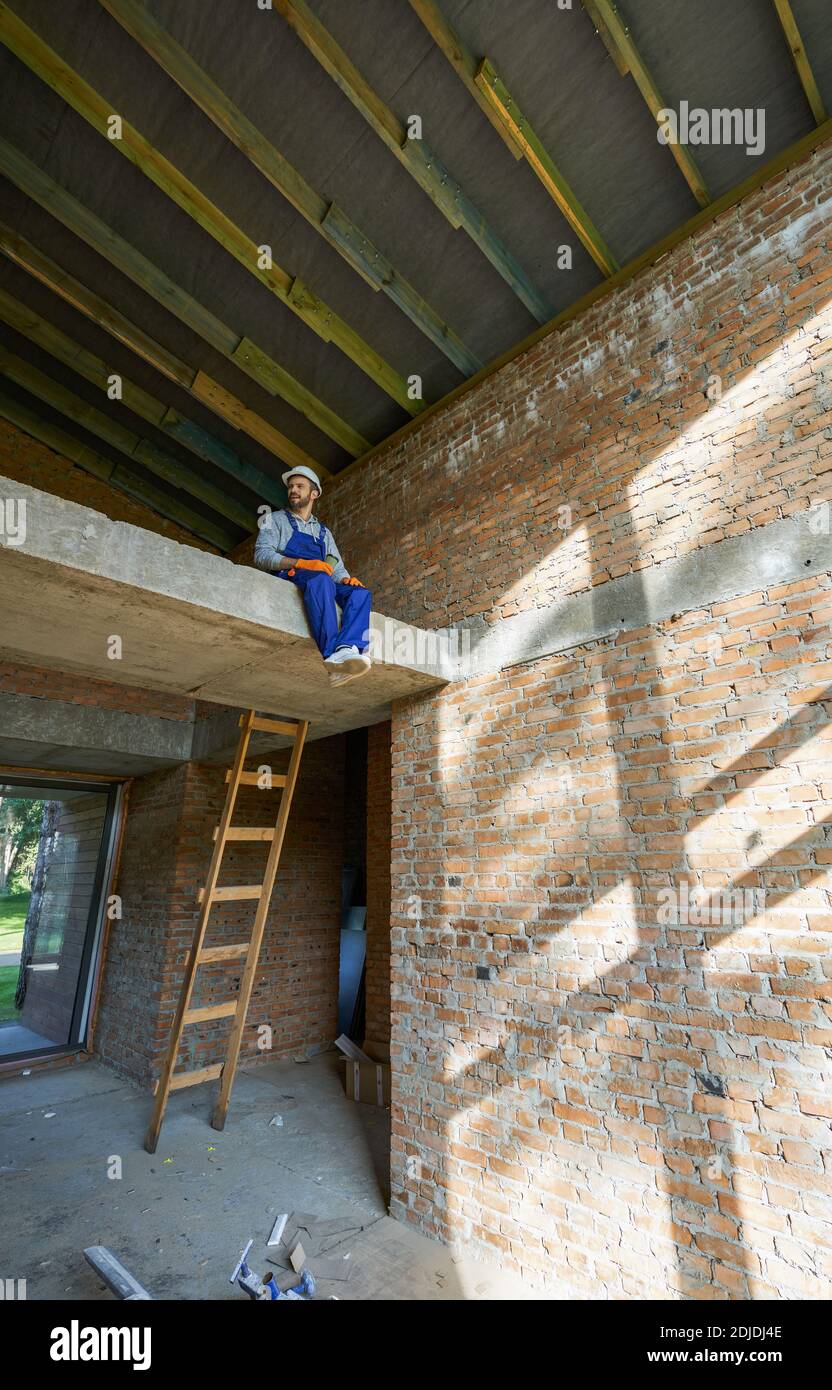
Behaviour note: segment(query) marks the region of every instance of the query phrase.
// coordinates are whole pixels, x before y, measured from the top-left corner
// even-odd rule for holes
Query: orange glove
[[[319,560],[297,559],[293,568],[287,572],[291,575],[295,569],[301,569],[311,571],[323,572],[331,576],[333,572],[333,566],[324,561]]]
[[[355,576],[346,578],[343,582],[346,585],[363,588],[365,587]]]

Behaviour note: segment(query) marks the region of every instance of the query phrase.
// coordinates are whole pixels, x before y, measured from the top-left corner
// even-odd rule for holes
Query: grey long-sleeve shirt
[[[286,558],[284,552],[293,533],[292,526],[286,511],[281,509],[264,516],[260,524],[253,557],[255,566],[270,572],[278,572],[280,560]],[[306,522],[296,516],[295,520],[300,533],[309,535],[315,540],[319,539],[322,528],[325,532],[328,562],[333,564],[333,579],[338,583],[350,577],[331,533],[315,517],[311,516]]]

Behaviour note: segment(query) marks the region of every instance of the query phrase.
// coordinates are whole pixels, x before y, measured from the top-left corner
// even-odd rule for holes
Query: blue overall
[[[361,653],[369,647],[370,612],[372,604],[372,593],[366,588],[335,582],[327,572],[296,569],[291,577],[288,571],[277,571],[277,577],[291,581],[300,588],[311,630],[324,660],[340,646],[356,646]],[[293,533],[283,553],[286,558],[327,561],[326,528],[319,524],[319,539],[301,532],[292,513],[286,509]],[[342,623],[339,631],[336,602],[342,610]]]

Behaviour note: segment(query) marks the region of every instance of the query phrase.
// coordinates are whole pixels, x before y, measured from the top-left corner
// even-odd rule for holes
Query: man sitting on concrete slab
[[[339,685],[365,674],[371,665],[368,649],[372,594],[357,579],[349,575],[331,533],[312,515],[315,502],[322,492],[321,483],[312,468],[300,466],[281,475],[288,492],[288,507],[266,515],[261,522],[254,552],[254,565],[295,584],[301,591],[311,630],[321,653],[332,685]],[[336,602],[343,611],[339,630]]]

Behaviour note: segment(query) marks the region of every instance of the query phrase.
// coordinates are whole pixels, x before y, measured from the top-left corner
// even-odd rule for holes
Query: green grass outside
[[[21,948],[25,921],[30,897],[29,891],[8,896],[0,896],[0,953],[10,952]]]
[[[23,932],[30,895],[29,891],[7,896],[0,896],[0,953],[19,952],[22,946]],[[0,1022],[16,1018],[18,1014],[14,1002],[19,970],[18,964],[0,966]]]
[[[19,1011],[15,1007],[14,1002],[19,971],[17,965],[10,966],[0,966],[0,1022],[16,1019]]]

